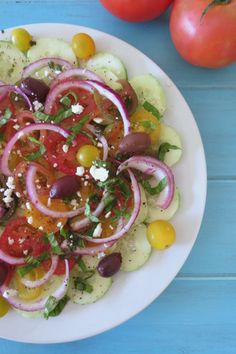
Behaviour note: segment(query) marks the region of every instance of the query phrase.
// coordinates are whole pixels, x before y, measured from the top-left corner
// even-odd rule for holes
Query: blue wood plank
[[[160,18],[151,22],[137,24],[124,22],[114,17],[104,9],[98,0],[91,0],[47,1],[42,0],[24,1],[9,1],[1,0],[1,13],[0,17],[1,27],[7,27],[29,23],[46,22],[58,22],[78,24],[95,28],[120,37],[144,52],[164,69],[176,83],[179,87],[190,87],[194,86],[201,87],[236,87],[235,65],[227,68],[216,70],[208,70],[194,67],[185,62],[177,53],[170,39],[169,28],[168,15],[164,15]]]
[[[97,353],[108,354],[112,353],[139,354],[147,353],[152,354],[235,354],[236,340],[236,308],[235,303],[236,281],[215,280],[210,282],[204,281],[192,281],[176,280],[148,309],[118,328],[114,329],[99,336],[78,342],[61,345],[54,345],[38,346],[12,343],[7,341],[0,341],[0,350],[1,354],[15,353],[20,354],[40,354],[44,352],[48,354],[81,353],[92,354]]]

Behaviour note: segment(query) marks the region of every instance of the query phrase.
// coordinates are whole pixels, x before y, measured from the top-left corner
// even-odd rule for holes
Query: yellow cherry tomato
[[[93,145],[83,145],[78,151],[76,157],[81,166],[86,167],[88,168],[92,166],[92,162],[98,159],[100,154],[100,150],[96,147]]]
[[[12,31],[12,41],[15,46],[20,50],[24,52],[28,50],[31,46],[31,43],[32,37],[29,32],[22,28],[17,28]]]
[[[158,141],[160,136],[160,132],[161,126],[159,120],[150,112],[149,112],[142,107],[141,106],[131,117],[131,122],[132,130],[136,132],[144,132],[149,134],[151,139],[152,147],[156,147]]]
[[[42,286],[35,288],[29,288],[24,285],[21,281],[21,277],[16,273],[14,280],[15,282],[15,287],[18,292],[18,296],[22,299],[28,301],[33,300],[37,298],[41,295],[42,291]],[[44,272],[41,267],[32,270],[32,271],[25,275],[25,278],[32,281],[35,281],[42,278],[44,274]]]
[[[4,298],[0,296],[0,317],[1,317],[5,316],[8,312],[10,308],[10,306]]]
[[[147,238],[152,247],[158,250],[162,250],[172,245],[175,241],[176,237],[176,233],[174,228],[168,221],[164,220],[157,220],[148,225],[147,232]]]
[[[72,39],[72,47],[75,54],[79,59],[86,59],[90,57],[95,54],[96,50],[95,44],[94,41],[88,34],[84,33],[79,33],[75,35],[74,35]]]

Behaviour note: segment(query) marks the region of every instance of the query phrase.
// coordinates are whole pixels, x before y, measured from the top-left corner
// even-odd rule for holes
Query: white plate
[[[95,335],[115,327],[138,313],[146,307],[161,294],[174,278],[186,260],[196,239],[203,216],[206,196],[206,167],[204,151],[200,135],[194,118],[186,102],[174,84],[162,70],[152,61],[138,50],[121,40],[99,31],[88,28],[73,25],[57,24],[35,24],[24,26],[34,37],[49,36],[63,39],[70,41],[73,35],[78,32],[85,32],[89,34],[95,39],[97,50],[107,51],[116,54],[121,57],[127,68],[129,77],[141,74],[152,73],[159,79],[166,92],[168,108],[165,117],[165,121],[177,129],[183,139],[183,157],[174,169],[176,183],[181,192],[181,207],[173,221],[175,227],[177,231],[177,241],[171,248],[163,252],[154,252],[146,265],[139,270],[132,273],[124,274],[120,273],[115,277],[113,285],[104,298],[94,304],[83,306],[69,304],[64,312],[58,317],[47,320],[41,319],[25,319],[11,311],[7,316],[0,320],[0,337],[23,342],[40,343],[56,343],[77,340]],[[10,37],[10,30],[7,30],[0,38]]]

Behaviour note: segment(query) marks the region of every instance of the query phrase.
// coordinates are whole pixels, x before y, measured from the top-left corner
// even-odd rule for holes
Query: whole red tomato
[[[161,15],[168,7],[173,0],[100,0],[101,2],[106,8],[109,11],[115,16],[127,21],[135,22],[139,22],[148,21],[153,19]]]
[[[170,20],[170,30],[172,39],[177,50],[185,60],[194,65],[210,68],[216,68],[225,66],[236,61],[236,0],[216,0],[212,2],[209,0],[175,0],[172,10]]]

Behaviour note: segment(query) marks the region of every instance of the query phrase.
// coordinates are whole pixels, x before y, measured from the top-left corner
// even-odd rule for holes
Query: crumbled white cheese
[[[107,170],[103,167],[97,167],[93,165],[90,169],[90,173],[95,180],[98,180],[102,182],[106,181],[109,175],[109,171]]]
[[[26,208],[29,210],[31,210],[31,206],[29,202],[26,202]]]
[[[83,112],[84,108],[83,106],[78,103],[74,105],[71,105],[71,107],[72,113],[77,114],[81,114]]]
[[[12,127],[16,130],[17,130],[21,127],[17,124],[16,124]]]
[[[9,204],[14,200],[12,196],[13,191],[15,188],[14,182],[14,178],[11,176],[7,178],[6,187],[7,185],[8,189],[4,190],[4,194],[5,198],[4,196],[3,201],[5,203],[8,208],[9,206]]]
[[[18,192],[15,193],[18,198],[22,197],[20,196],[22,195]]]
[[[78,166],[76,170],[76,175],[79,176],[83,176],[83,175],[85,171],[84,167],[80,166]]]
[[[3,296],[5,298],[7,298],[17,296],[18,292],[16,289],[8,289],[4,291]]]
[[[77,207],[78,205],[77,201],[75,200],[77,199],[72,199],[70,203],[71,205]]]
[[[102,232],[102,227],[101,223],[99,223],[94,230],[93,235],[94,238],[99,237],[101,236]]]
[[[97,147],[102,148],[103,146],[101,142],[98,142],[97,145]]]
[[[87,185],[88,187],[88,183],[90,182],[86,181],[84,183],[85,188]]]
[[[55,168],[59,165],[56,163],[54,163],[53,166]]]
[[[39,111],[43,106],[43,104],[36,100],[34,101],[33,102],[34,110],[37,111]]]
[[[15,179],[11,176],[9,177],[8,178],[6,184],[6,186],[10,189],[15,189],[14,180]]]
[[[82,197],[80,191],[78,191],[76,192],[77,196],[81,198]]]
[[[61,73],[62,73],[62,71],[58,69],[59,70],[54,70],[54,73],[57,75]]]
[[[14,239],[12,239],[9,235],[8,239],[8,243],[9,245],[13,245],[14,243]]]
[[[41,230],[43,230],[43,226],[39,226],[39,230],[43,231]]]
[[[105,253],[103,252],[101,252],[97,254],[97,258],[100,259],[104,257],[105,257]]]
[[[93,119],[94,122],[98,124],[102,123],[103,119],[98,117],[97,117]]]
[[[22,173],[18,173],[18,177],[22,177]]]
[[[24,243],[25,239],[24,238],[20,238],[19,237],[18,242],[20,245]]]
[[[34,223],[33,222],[33,217],[31,216],[27,218],[27,222],[30,224]]]
[[[28,254],[28,250],[23,250],[23,253],[26,257]]]
[[[63,226],[62,222],[58,222],[57,225],[58,228],[61,228]]]
[[[0,188],[0,192],[4,192],[6,190],[4,188]]]
[[[48,198],[47,205],[49,208],[51,205],[51,198]]]
[[[68,144],[67,146],[65,143],[62,147],[63,152],[67,153],[69,148]]]
[[[111,213],[111,211],[109,211],[109,212],[105,214],[105,218],[108,219],[110,217]]]
[[[109,225],[109,228],[112,230],[115,228],[111,225]]]

